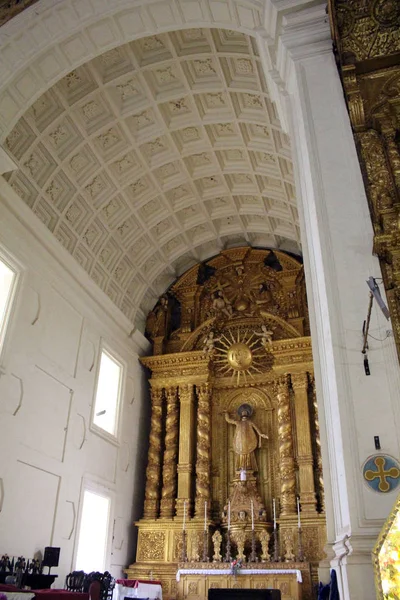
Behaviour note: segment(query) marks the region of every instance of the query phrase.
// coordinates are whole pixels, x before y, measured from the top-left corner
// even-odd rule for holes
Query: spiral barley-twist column
[[[315,381],[313,378],[312,383],[312,396],[314,412],[315,441],[316,457],[316,481],[320,504],[321,511],[325,513],[325,497],[323,476],[322,463],[321,443],[320,436],[320,430],[318,414],[318,408],[316,396]]]
[[[295,483],[295,476],[292,429],[290,409],[290,399],[288,377],[286,376],[279,379],[277,387],[278,409],[278,435],[280,466],[281,492],[281,516],[291,515],[296,513]]]
[[[208,384],[202,384],[198,389],[197,434],[197,450],[196,473],[196,491],[195,508],[197,517],[202,517],[205,512],[205,503],[207,503],[207,510],[209,510],[210,490],[210,410],[211,390]]]
[[[152,409],[147,470],[146,471],[146,486],[145,493],[144,518],[157,518],[158,515],[161,474],[161,440],[162,410],[163,394],[162,389],[151,389]]]
[[[173,386],[166,389],[167,403],[166,429],[165,440],[165,446],[163,464],[163,484],[161,496],[161,517],[172,517],[174,513],[174,509],[176,490],[177,456],[178,456],[178,434],[179,430],[178,421],[178,411],[177,388]]]

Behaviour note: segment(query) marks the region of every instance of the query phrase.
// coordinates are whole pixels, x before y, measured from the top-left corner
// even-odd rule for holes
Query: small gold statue
[[[214,546],[213,562],[219,562],[222,560],[222,556],[220,552],[221,548],[222,540],[222,536],[219,530],[216,530],[212,537],[213,546]]]
[[[269,545],[270,537],[271,537],[267,530],[264,530],[259,533],[259,539],[261,543],[262,550],[261,561],[263,562],[267,562],[271,560],[271,557],[269,553]]]
[[[286,530],[283,537],[284,539],[284,544],[285,552],[284,556],[285,562],[291,562],[295,560],[294,547],[292,533],[290,530]]]
[[[245,530],[239,530],[234,533],[232,537],[235,541],[237,545],[237,559],[243,562],[245,562],[246,558],[244,552],[244,548],[246,540],[246,534]]]

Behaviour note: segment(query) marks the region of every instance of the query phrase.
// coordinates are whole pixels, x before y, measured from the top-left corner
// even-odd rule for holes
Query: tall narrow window
[[[3,345],[13,297],[14,293],[17,276],[17,272],[7,263],[0,257],[0,352]]]
[[[122,375],[122,364],[114,357],[110,353],[103,349],[101,353],[93,415],[93,423],[96,427],[101,429],[113,436],[117,435],[118,411],[121,391]]]
[[[83,501],[75,566],[76,570],[82,570],[88,573],[95,571],[99,571],[103,572],[106,568],[106,560],[110,515],[110,497],[88,490],[84,491]]]

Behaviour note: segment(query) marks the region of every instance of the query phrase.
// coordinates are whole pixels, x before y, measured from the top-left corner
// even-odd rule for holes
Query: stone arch
[[[257,410],[257,407],[266,410],[271,410],[274,408],[273,404],[272,393],[270,396],[263,388],[263,390],[252,388],[244,390],[234,390],[227,398],[227,409],[233,411],[232,407],[235,406],[235,408],[239,399],[241,403],[245,402],[250,403],[252,398],[256,402],[254,406],[255,410]]]
[[[41,0],[18,15],[3,26],[4,40],[0,47],[3,69],[0,75],[0,141],[4,140],[17,121],[39,96],[72,70],[111,49],[136,39],[165,32],[196,27],[230,29],[254,36],[261,34],[263,22],[263,3],[253,0],[203,0],[179,1],[166,0],[154,1],[140,0],[133,5],[128,0],[112,3],[105,2],[100,6],[92,0],[68,0],[60,6],[49,0]]]

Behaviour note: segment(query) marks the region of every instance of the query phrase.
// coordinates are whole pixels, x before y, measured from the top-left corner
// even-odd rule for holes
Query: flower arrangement
[[[235,559],[230,563],[231,573],[232,575],[236,576],[239,570],[242,566],[242,561],[239,559]]]

